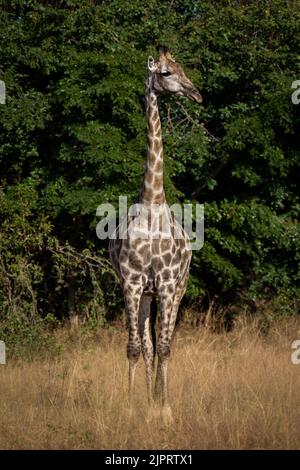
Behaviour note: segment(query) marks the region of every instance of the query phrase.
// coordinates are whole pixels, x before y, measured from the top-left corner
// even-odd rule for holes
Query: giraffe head
[[[155,92],[164,92],[174,94],[177,96],[185,96],[191,100],[201,104],[202,100],[202,97],[200,93],[185,74],[180,64],[175,61],[170,52],[169,49],[164,46],[158,46],[159,58],[156,62],[151,56],[148,60],[148,70],[152,77],[152,86]]]

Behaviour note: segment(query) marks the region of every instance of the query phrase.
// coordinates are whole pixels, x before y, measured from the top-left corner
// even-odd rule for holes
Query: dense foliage
[[[0,105],[0,223],[0,294],[2,329],[17,314],[27,323],[48,315],[61,318],[74,313],[105,320],[122,305],[120,291],[107,261],[107,243],[96,238],[96,207],[105,202],[117,204],[119,195],[127,195],[132,201],[140,188],[146,147],[144,105],[144,81],[148,54],[154,55],[157,43],[167,43],[202,93],[204,101],[201,107],[180,98],[160,97],[165,147],[165,186],[169,202],[199,202],[205,204],[205,241],[203,249],[194,253],[187,299],[191,303],[216,298],[221,303],[255,305],[270,300],[280,314],[295,313],[299,296],[299,219],[300,205],[297,175],[300,151],[300,107],[291,103],[292,82],[300,78],[300,11],[296,2],[280,0],[240,1],[176,0],[162,2],[158,0],[64,1],[13,0],[1,2],[0,21],[1,34],[0,77],[6,84],[7,94],[6,105]]]

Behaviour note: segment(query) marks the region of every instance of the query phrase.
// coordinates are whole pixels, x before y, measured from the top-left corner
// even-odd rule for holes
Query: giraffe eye
[[[170,76],[172,74],[170,72],[166,71],[162,72],[161,71],[161,76],[166,77]]]

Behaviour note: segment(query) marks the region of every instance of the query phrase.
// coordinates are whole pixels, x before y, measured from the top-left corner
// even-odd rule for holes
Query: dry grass
[[[159,421],[146,422],[147,411],[144,372],[141,360],[137,374],[136,399],[136,411],[133,417],[128,416],[126,402],[127,380],[126,333],[110,333],[102,331],[98,345],[80,346],[64,352],[60,358],[48,362],[12,363],[0,367],[1,411],[0,416],[0,449],[25,449],[181,449],[257,449],[300,448],[300,366],[292,365],[290,358],[292,341],[300,336],[300,324],[293,321],[273,328],[267,337],[261,336],[255,325],[240,324],[231,334],[216,334],[200,331],[180,330],[175,339],[170,366],[170,392],[175,421],[171,428],[164,427]]]

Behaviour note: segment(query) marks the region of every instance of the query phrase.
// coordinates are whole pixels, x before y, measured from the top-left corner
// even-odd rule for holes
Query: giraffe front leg
[[[169,404],[168,389],[168,364],[170,353],[169,325],[174,302],[175,287],[171,284],[165,285],[159,290],[160,308],[160,321],[158,338],[157,347],[158,363],[156,383],[156,391],[161,400],[163,419],[168,424],[173,421],[171,409]]]
[[[129,410],[132,411],[133,407],[133,398],[135,375],[137,365],[140,354],[141,348],[141,343],[139,334],[138,329],[138,318],[140,299],[141,299],[142,287],[129,284],[123,286],[129,323],[129,338],[127,348],[127,355],[129,363],[129,389],[128,393],[129,405]]]

